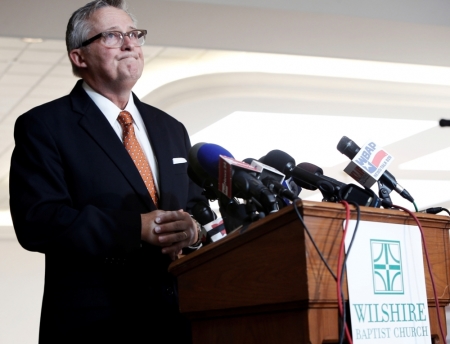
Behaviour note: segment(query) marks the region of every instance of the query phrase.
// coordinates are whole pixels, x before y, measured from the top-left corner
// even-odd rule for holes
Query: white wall
[[[0,343],[5,344],[34,344],[38,342],[39,323],[43,288],[44,284],[44,255],[38,253],[26,251],[21,247],[16,238],[12,227],[0,227]]]

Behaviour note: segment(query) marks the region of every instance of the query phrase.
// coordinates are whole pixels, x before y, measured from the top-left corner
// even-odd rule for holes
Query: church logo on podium
[[[371,239],[372,274],[373,282],[374,294],[404,294],[404,290],[402,264],[400,241],[383,240]]]

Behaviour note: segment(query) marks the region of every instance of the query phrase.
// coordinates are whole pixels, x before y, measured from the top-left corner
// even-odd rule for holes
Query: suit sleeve
[[[64,158],[54,136],[45,123],[39,116],[29,116],[25,114],[17,119],[14,132],[15,146],[12,156],[10,174],[10,206],[14,227],[20,244],[27,250],[49,253],[57,252],[67,254],[74,253],[95,256],[122,254],[138,249],[140,245],[140,212],[136,211],[116,209],[96,206],[91,204],[75,205],[70,191],[74,186],[68,184],[66,174]]]

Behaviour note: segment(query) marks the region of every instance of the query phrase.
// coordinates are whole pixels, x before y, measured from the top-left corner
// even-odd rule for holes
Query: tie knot
[[[125,126],[129,125],[133,123],[133,121],[132,117],[130,113],[126,111],[121,111],[118,117],[118,119],[119,123],[123,126]]]

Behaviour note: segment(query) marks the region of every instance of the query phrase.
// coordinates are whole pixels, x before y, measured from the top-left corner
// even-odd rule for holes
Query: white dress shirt
[[[83,82],[83,88],[101,111],[109,122],[121,141],[123,142],[122,133],[123,131],[121,126],[117,119],[120,112],[124,110],[129,112],[133,118],[133,124],[136,137],[150,165],[155,183],[156,190],[159,196],[159,188],[158,184],[159,178],[157,162],[152,149],[147,131],[143,121],[142,117],[134,103],[133,97],[131,93],[125,109],[121,109],[108,99],[95,91],[85,82]]]

